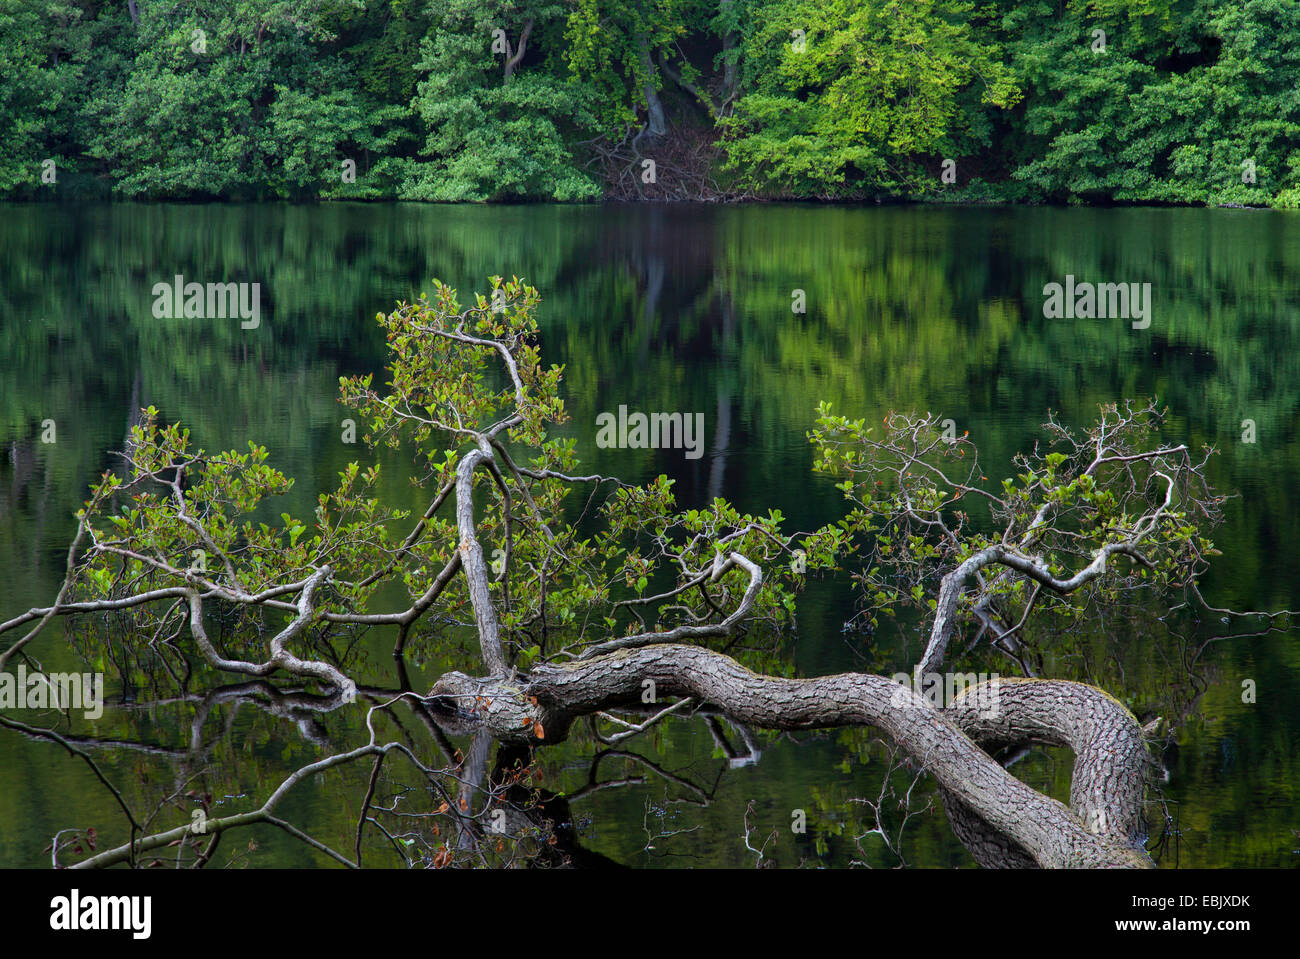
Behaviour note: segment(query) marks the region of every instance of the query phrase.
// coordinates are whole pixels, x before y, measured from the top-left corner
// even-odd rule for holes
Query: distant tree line
[[[794,198],[1060,202],[1138,202],[1300,207],[1300,0],[988,0],[110,0],[3,0],[0,5],[0,197],[111,196],[126,198],[345,198],[447,201]]]

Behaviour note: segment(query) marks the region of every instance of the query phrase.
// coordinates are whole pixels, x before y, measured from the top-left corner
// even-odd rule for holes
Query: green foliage
[[[967,112],[968,95],[975,90],[978,102],[1006,109],[1020,96],[995,44],[977,34],[972,4],[947,0],[874,0],[864,3],[853,0],[803,0],[793,4],[769,4],[755,10],[755,27],[744,43],[751,90],[738,103],[735,115],[725,123],[727,163],[745,185],[768,192],[833,197],[917,188],[924,174],[917,156],[965,152],[974,131]]]
[[[53,158],[58,174],[75,170],[76,146],[74,139],[76,104],[83,92],[90,34],[81,24],[83,12],[76,3],[59,0],[7,0],[0,8],[0,129],[4,129],[4,149],[0,153],[0,195],[34,196],[41,190],[41,161]]]
[[[289,2],[266,4],[225,3],[198,11],[185,4],[146,5],[137,30],[125,32],[122,47],[129,62],[120,77],[105,76],[83,111],[88,126],[86,154],[99,160],[119,193],[130,196],[299,196],[326,193],[341,182],[341,160],[374,149],[387,149],[401,136],[398,121],[405,111],[377,103],[356,88],[347,62],[323,53],[336,42],[335,23],[352,9],[352,3]]]
[[[1003,612],[1007,627],[1027,617],[1035,607],[1077,625],[1100,604],[1114,605],[1122,594],[1139,588],[1164,593],[1195,583],[1215,550],[1207,534],[1220,518],[1218,497],[1184,446],[1162,446],[1157,434],[1165,414],[1152,406],[1104,405],[1096,425],[1078,434],[1049,419],[1046,443],[1016,457],[1017,476],[1003,479],[998,493],[980,469],[978,449],[965,436],[943,435],[937,416],[889,413],[879,429],[834,413],[824,402],[809,438],[817,450],[813,471],[842,479],[836,486],[852,506],[838,526],[866,546],[859,580],[870,627],[905,604],[926,613],[936,611],[939,579],[988,549],[998,549],[1064,583],[1100,561],[1100,575],[1069,586],[1047,586],[1012,566],[1016,573],[982,577],[962,615],[983,609]]]
[[[593,128],[590,90],[562,75],[550,42],[563,28],[563,7],[556,3],[521,4],[508,0],[454,0],[439,6],[424,42],[418,69],[423,77],[412,105],[428,134],[422,152],[432,159],[412,166],[399,191],[403,198],[448,201],[476,201],[534,197],[564,201],[597,198],[600,188],[578,168],[567,144]],[[507,40],[511,52],[516,52],[527,29],[525,55],[542,48],[542,63],[522,62],[507,78],[505,53],[493,53],[493,46]]]
[[[269,465],[269,450],[250,441],[247,452],[206,453],[190,447],[188,428],[159,425],[152,405],[130,433],[126,476],[104,473],[84,508],[91,547],[76,573],[75,592],[86,597],[119,599],[160,587],[199,587],[246,618],[269,616],[270,609],[239,609],[251,594],[282,595],[328,564],[331,572],[328,594],[318,595],[317,626],[373,610],[398,583],[414,603],[465,544],[458,480],[466,455],[493,444],[494,465],[472,471],[467,481],[487,496],[487,505],[473,508],[474,533],[493,562],[490,591],[510,650],[522,664],[621,635],[721,620],[745,607],[745,628],[788,621],[807,571],[831,568],[843,538],[830,533],[804,539],[802,563],[791,563],[799,544],[781,532],[782,514],[747,515],[718,498],[706,510],[678,510],[666,475],[638,487],[618,482],[596,501],[599,523],[584,523],[592,496],[574,497],[575,442],[547,432],[567,419],[559,393],[563,368],[543,365],[537,340],[537,291],[517,279],[492,278],[490,290],[463,309],[454,289],[435,281],[433,294],[379,317],[389,348],[388,381],[380,392],[368,374],[340,378],[340,400],[356,414],[368,446],[408,452],[417,463],[415,481],[434,501],[409,533],[403,525],[412,512],[385,499],[380,466],[348,462],[332,491],[319,494],[313,517],[300,518],[269,503],[291,491],[293,481]],[[463,616],[468,593],[464,577],[454,577],[419,608],[422,614],[437,600],[432,618],[446,623]],[[162,626],[157,611],[141,605],[128,613],[142,633]],[[767,571],[760,583],[743,564],[719,565],[737,554]]]
[[[646,91],[662,89],[665,81],[655,63],[663,54],[671,52],[676,41],[687,33],[687,17],[690,0],[575,0],[567,19],[565,35],[567,61],[574,76],[588,82],[593,90],[602,132],[616,138],[624,127],[637,125],[639,111],[649,106]]]
[[[1020,36],[1010,43],[1016,68],[1027,88],[1023,138],[1012,173],[1045,199],[1102,199],[1215,204],[1286,205],[1286,194],[1297,186],[1297,146],[1300,135],[1300,59],[1289,39],[1300,26],[1300,5],[1288,0],[1251,0],[1243,4],[1148,4],[1140,7],[1073,3],[1059,20],[1053,8],[1028,6],[1012,17]],[[1105,52],[1093,49],[1091,30],[1106,31]]]
[[[975,3],[971,0],[451,0],[276,0],[223,0],[200,7],[172,0],[140,5],[138,24],[121,7],[82,0],[9,0],[0,11],[0,119],[8,133],[0,170],[0,196],[44,197],[110,189],[120,196],[398,198],[441,201],[590,200],[621,187],[644,157],[661,157],[667,176],[730,178],[726,189],[772,197],[852,198],[882,194],[942,200],[1110,201],[1295,206],[1300,203],[1300,60],[1291,40],[1300,28],[1298,0],[1088,0]],[[53,158],[61,178],[42,184],[40,163]],[[939,179],[944,159],[956,162],[956,182]],[[643,136],[662,119],[664,136]]]

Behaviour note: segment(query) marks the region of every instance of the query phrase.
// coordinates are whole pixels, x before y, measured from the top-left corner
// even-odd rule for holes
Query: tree
[[[1256,0],[1242,5],[1203,4],[1173,12],[1175,4],[1159,2],[1131,6],[1082,2],[1068,3],[1062,11],[1020,9],[1008,18],[1013,65],[1027,89],[1023,139],[1012,174],[1032,187],[1034,196],[1080,200],[1106,198],[1124,201],[1254,205],[1293,203],[1300,163],[1293,151],[1300,119],[1295,54],[1283,38],[1296,28],[1300,10],[1294,3]]]
[[[0,194],[38,195],[43,186],[50,193],[76,169],[77,159],[72,137],[75,102],[81,92],[88,53],[85,33],[79,29],[82,12],[74,3],[26,0],[0,8],[0,125],[5,131],[5,148],[0,159]],[[55,164],[52,170],[42,164],[51,159]],[[42,179],[42,174],[53,174],[54,180]]]
[[[836,197],[920,189],[924,176],[916,159],[969,144],[972,130],[965,97],[973,89],[982,103],[1007,109],[1019,99],[1019,92],[995,45],[977,31],[971,4],[946,0],[919,2],[806,2],[765,5],[755,11],[757,23],[743,47],[749,84],[732,117],[724,123],[728,164],[746,185],[781,195]]]
[[[85,151],[105,164],[118,192],[131,196],[304,196],[331,192],[341,184],[340,163],[370,150],[386,150],[403,137],[404,108],[382,104],[358,89],[350,64],[326,54],[352,4],[299,0],[267,4],[224,3],[200,11],[182,3],[146,6],[126,41],[128,64],[120,77],[107,70],[82,112],[88,127]]]
[[[555,43],[563,27],[562,6],[554,3],[516,3],[511,0],[460,0],[437,5],[417,70],[425,76],[411,105],[429,132],[422,152],[431,159],[412,166],[400,190],[403,198],[444,201],[474,201],[538,198],[566,201],[593,199],[600,195],[596,183],[577,169],[568,143],[588,134],[594,125],[589,89],[567,78],[559,67]]]
[[[415,625],[433,615],[471,624],[482,673],[446,672],[426,695],[376,696],[369,715],[404,704],[431,723],[475,730],[473,749],[446,769],[434,769],[401,742],[369,741],[298,769],[253,812],[209,820],[209,836],[255,822],[270,822],[349,865],[358,864],[376,779],[387,756],[402,756],[419,772],[440,815],[452,810],[460,846],[491,847],[480,821],[519,778],[495,779],[487,806],[473,811],[463,790],[483,781],[492,739],[508,752],[561,742],[581,716],[651,704],[641,730],[686,707],[710,707],[737,721],[782,730],[871,725],[936,779],[957,835],[985,865],[1150,866],[1140,843],[1147,754],[1143,728],[1128,710],[1100,688],[1036,676],[1031,662],[1020,680],[979,683],[937,706],[924,685],[958,631],[972,624],[1015,661],[1017,633],[1034,614],[1079,617],[1137,591],[1191,589],[1213,549],[1204,535],[1217,518],[1217,500],[1187,447],[1156,442],[1159,413],[1152,406],[1110,406],[1084,436],[1048,422],[1049,447],[1023,455],[1020,475],[990,490],[972,445],[929,415],[891,414],[881,435],[824,407],[812,433],[818,470],[838,476],[851,508],[843,519],[807,533],[786,533],[780,514],[741,514],[720,498],[701,509],[679,509],[666,477],[641,486],[578,471],[572,443],[547,434],[566,414],[559,393],[563,369],[544,366],[537,340],[537,292],[520,281],[497,279],[465,309],[448,286],[380,317],[390,349],[389,382],[379,391],[370,375],[342,378],[339,392],[374,446],[412,453],[429,503],[417,521],[377,497],[379,468],[350,464],[308,519],[283,513],[272,523],[265,501],[291,487],[261,447],[210,455],[193,448],[180,425],[160,426],[153,408],[131,432],[125,477],[106,472],[80,512],[63,585],[53,603],[0,623],[0,634],[28,629],[0,654],[0,670],[57,617],[126,616],[128,644],[149,636],[188,635],[198,656],[216,669],[264,679],[282,674],[323,691],[317,708],[337,708],[365,694],[341,667],[336,644],[359,627],[394,625],[399,658]],[[861,551],[864,596],[877,613],[909,600],[934,614],[915,685],[861,672],[802,679],[754,672],[729,653],[744,634],[786,624],[808,572],[825,571]],[[368,757],[376,764],[357,827],[355,860],[320,844],[274,814],[281,797],[309,774]],[[1068,746],[1076,755],[1069,807],[1019,782],[985,748],[1031,741]],[[131,841],[83,861],[91,866],[131,860],[185,836],[182,829],[137,836],[133,817]],[[980,508],[999,531],[980,532],[970,513]],[[394,586],[409,598],[399,610],[382,601]],[[0,716],[0,723],[34,735],[42,732]],[[444,844],[431,861],[444,865],[454,853]],[[217,617],[237,628],[213,634]]]
[[[575,75],[588,80],[598,92],[604,134],[613,137],[627,125],[636,124],[652,142],[668,136],[668,123],[660,92],[664,84],[658,65],[662,53],[671,50],[676,39],[686,32],[685,15],[687,4],[680,0],[659,0],[646,4],[612,0],[580,0],[569,15],[566,28],[569,65]],[[640,111],[645,113],[644,123],[637,122]]]

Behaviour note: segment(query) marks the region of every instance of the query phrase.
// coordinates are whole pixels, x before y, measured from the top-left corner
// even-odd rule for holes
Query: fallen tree
[[[265,679],[278,674],[320,688],[340,706],[356,699],[357,687],[331,650],[339,630],[395,625],[399,658],[413,629],[432,617],[473,630],[481,663],[478,675],[449,671],[425,697],[399,696],[430,722],[483,733],[454,773],[471,786],[487,776],[487,742],[540,746],[565,739],[575,719],[650,702],[656,709],[633,733],[689,708],[708,707],[740,723],[776,730],[874,726],[937,782],[956,834],[983,866],[1150,867],[1143,845],[1147,750],[1138,719],[1101,688],[1039,677],[1020,641],[1033,615],[1080,619],[1120,596],[1194,586],[1212,548],[1203,533],[1217,521],[1218,502],[1187,447],[1156,442],[1160,413],[1152,406],[1113,406],[1082,436],[1049,421],[1049,447],[1020,456],[1018,477],[990,490],[973,445],[934,415],[890,414],[881,435],[824,407],[811,434],[818,472],[836,476],[851,507],[843,519],[808,533],[785,533],[778,514],[744,516],[720,499],[700,509],[678,509],[664,476],[642,486],[578,472],[573,445],[546,432],[567,417],[558,393],[562,370],[542,367],[534,317],[538,293],[522,283],[493,278],[491,291],[464,310],[449,287],[382,317],[392,355],[391,378],[382,394],[367,375],[341,381],[341,402],[355,410],[371,446],[412,447],[429,506],[403,536],[392,532],[410,517],[375,497],[379,470],[351,464],[308,522],[282,513],[283,526],[263,522],[262,502],[292,485],[253,443],[247,454],[194,451],[179,425],[160,427],[151,408],[132,432],[125,476],[104,474],[83,510],[56,601],[0,624],[0,634],[31,627],[0,653],[0,669],[58,617],[129,615],[131,632],[178,654],[183,635],[212,669]],[[807,574],[834,569],[854,556],[866,623],[911,603],[931,622],[914,689],[869,673],[793,678],[754,672],[725,651],[747,632],[786,625]],[[923,694],[921,684],[966,630],[1025,674],[976,686],[945,704]],[[992,756],[995,749],[1029,744],[1067,747],[1075,756],[1068,806],[1020,782]],[[429,778],[438,772],[404,747],[378,743],[372,727],[368,743],[296,772],[257,811],[216,821],[218,830],[267,821],[320,846],[272,815],[279,798],[307,772],[373,756],[372,795],[383,758],[396,749]],[[135,838],[86,862],[107,865],[175,841],[174,830]],[[246,628],[219,644],[206,627],[214,606],[234,613]],[[381,611],[377,590],[397,582],[410,596],[403,609]],[[369,794],[357,830],[355,861],[322,846],[336,861],[358,865]],[[567,503],[578,489],[588,491],[580,508]]]
[[[523,680],[447,673],[433,686],[432,701],[468,706],[497,739],[539,743],[564,738],[573,719],[637,700],[650,681],[659,695],[683,697],[713,705],[739,721],[767,729],[794,730],[860,725],[876,726],[925,767],[949,796],[983,824],[983,831],[1009,839],[1034,864],[1044,867],[1146,867],[1153,864],[1136,842],[1141,832],[1146,758],[1142,730],[1129,712],[1104,692],[1080,683],[1026,679],[999,691],[1000,719],[981,718],[982,709],[963,709],[962,699],[940,712],[918,695],[885,677],[853,673],[810,679],[789,679],[754,673],[725,655],[695,646],[656,644],[565,665],[539,667]],[[977,745],[976,740],[1011,745],[1034,742],[1068,746],[1075,752],[1075,777],[1069,808],[1019,782]],[[1026,864],[1005,857],[985,859],[987,865]]]

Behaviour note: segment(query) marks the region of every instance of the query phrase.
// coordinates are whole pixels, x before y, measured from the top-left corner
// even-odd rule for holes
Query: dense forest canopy
[[[0,4],[0,126],[7,134],[0,166],[0,197],[111,196],[147,198],[390,198],[435,201],[784,198],[908,198],[1034,202],[1139,202],[1300,206],[1300,2],[1293,0],[1063,0],[1059,2],[928,0],[361,0],[3,0]]]

